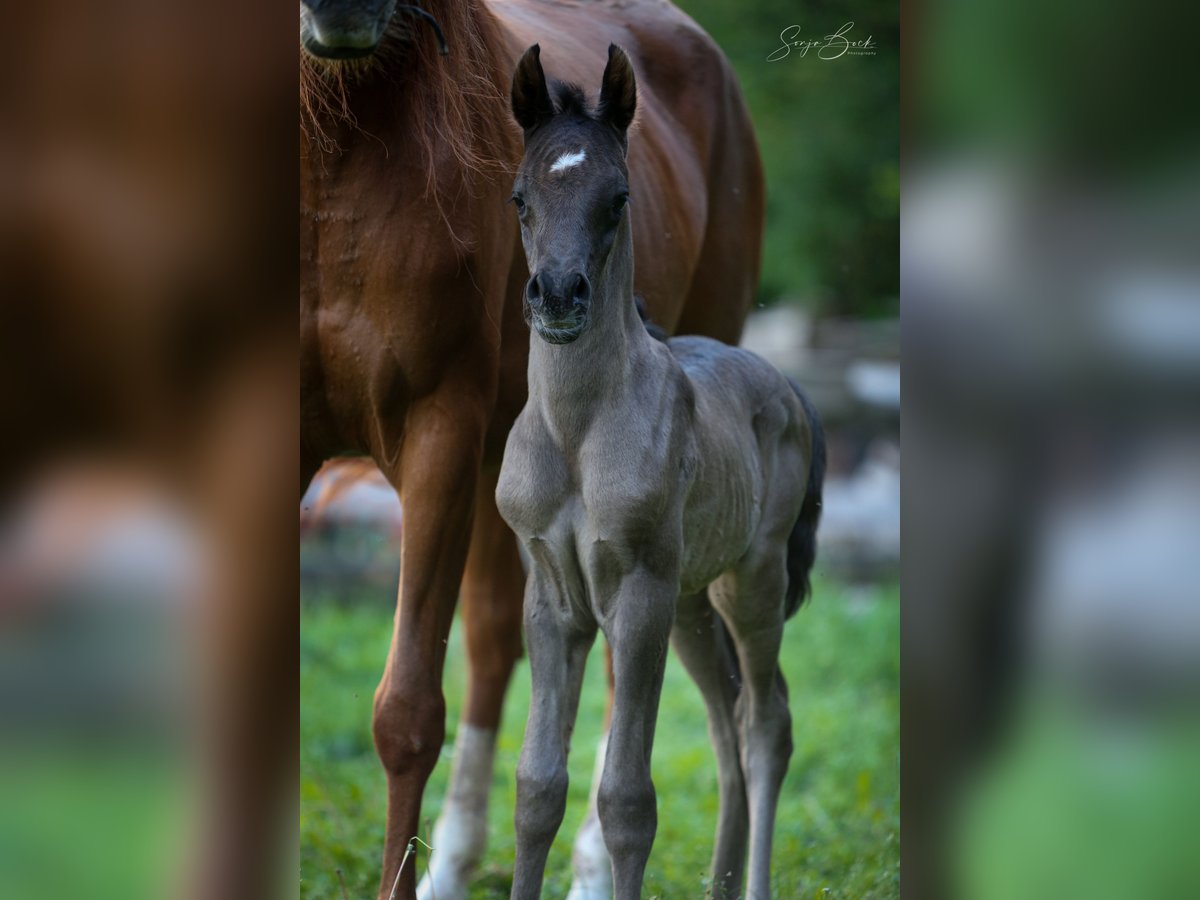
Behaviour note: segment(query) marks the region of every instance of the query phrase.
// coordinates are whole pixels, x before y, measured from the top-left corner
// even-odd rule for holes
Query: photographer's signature
[[[819,39],[809,40],[799,39],[800,25],[787,26],[780,34],[781,45],[766,58],[770,62],[782,60],[795,52],[801,57],[805,57],[811,50],[815,51],[815,55],[822,60],[832,60],[848,55],[875,55],[877,46],[871,36],[858,40],[853,39],[848,36],[855,22],[848,22],[837,30]]]

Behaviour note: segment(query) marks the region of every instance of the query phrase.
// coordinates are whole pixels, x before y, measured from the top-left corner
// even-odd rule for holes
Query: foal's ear
[[[609,123],[624,135],[633,119],[636,108],[636,80],[632,65],[625,51],[615,44],[610,44],[607,64],[603,76],[598,113],[601,119]]]
[[[535,44],[527,49],[519,61],[514,75],[512,87],[512,108],[516,120],[527,133],[554,115],[554,111],[540,59],[540,46]]]

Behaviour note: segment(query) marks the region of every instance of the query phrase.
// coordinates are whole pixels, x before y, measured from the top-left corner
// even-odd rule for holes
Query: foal
[[[517,779],[515,898],[538,898],[549,848],[563,818],[567,788],[566,758],[588,651],[599,626],[612,648],[615,686],[612,724],[597,806],[617,898],[638,898],[656,827],[656,806],[649,761],[669,639],[704,695],[719,769],[720,813],[713,859],[714,897],[740,895],[749,833],[749,898],[768,898],[772,836],[778,795],[791,752],[791,722],[778,658],[784,621],[803,599],[814,554],[825,455],[820,425],[806,400],[775,368],[748,352],[697,336],[661,342],[648,335],[635,306],[626,150],[636,99],[635,75],[626,53],[612,45],[597,107],[591,108],[579,88],[556,83],[551,96],[535,45],[522,57],[513,80],[513,110],[525,134],[525,150],[513,194],[531,274],[525,296],[532,332],[528,374],[529,398],[509,437],[496,494],[499,511],[526,546],[532,562],[523,613],[534,687]]]

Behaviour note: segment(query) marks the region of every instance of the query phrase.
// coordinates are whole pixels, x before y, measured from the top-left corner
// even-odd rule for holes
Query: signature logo
[[[799,38],[801,25],[793,25],[786,27],[780,34],[781,45],[774,50],[767,58],[768,62],[780,61],[796,52],[801,57],[807,56],[810,50],[815,51],[814,55],[821,60],[831,60],[846,56],[871,56],[876,54],[877,45],[870,36],[860,40],[853,39],[848,35],[855,24],[851,20],[836,31],[819,39],[807,40]]]

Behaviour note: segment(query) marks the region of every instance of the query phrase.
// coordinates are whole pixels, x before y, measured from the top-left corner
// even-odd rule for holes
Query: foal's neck
[[[600,409],[619,407],[620,398],[631,385],[635,369],[642,373],[653,361],[655,340],[649,335],[637,311],[633,296],[633,254],[629,222],[621,224],[607,265],[594,284],[589,326],[575,342],[555,346],[532,333],[529,372],[529,394],[532,401],[539,404],[546,418],[568,431],[584,427]]]

